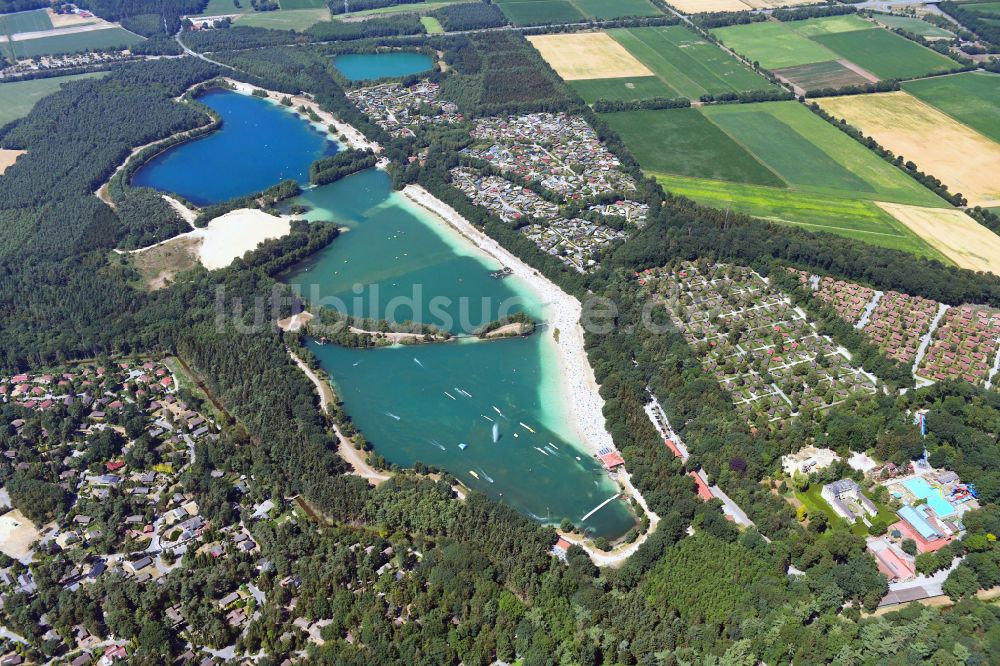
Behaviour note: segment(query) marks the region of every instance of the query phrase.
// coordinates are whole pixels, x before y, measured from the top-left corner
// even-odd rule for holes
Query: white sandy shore
[[[453,209],[420,186],[407,185],[401,193],[445,222],[481,251],[512,270],[514,275],[520,278],[544,305],[546,322],[550,325],[544,334],[550,336],[556,347],[565,411],[571,425],[589,452],[595,454],[604,447],[616,448],[606,428],[603,412],[604,403],[584,346],[584,332],[580,322],[582,304],[500,245]],[[660,517],[652,511],[639,491],[635,488],[627,471],[621,469],[615,477],[626,493],[635,499],[650,519],[649,529],[630,544],[623,544],[608,552],[597,550],[581,535],[560,533],[568,540],[584,549],[597,566],[618,567],[635,552],[655,530]]]
[[[402,190],[402,194],[447,223],[481,251],[513,270],[513,274],[524,282],[544,306],[547,326],[543,335],[550,336],[556,346],[563,386],[566,390],[563,396],[564,412],[569,418],[572,426],[589,452],[595,454],[604,447],[614,447],[612,439],[606,429],[603,414],[604,399],[599,395],[598,386],[584,347],[584,332],[580,324],[582,307],[579,301],[561,289],[469,222],[451,207],[437,199],[420,186],[409,185]],[[558,329],[558,341],[554,338]]]
[[[255,249],[264,241],[283,237],[290,232],[292,216],[274,216],[260,210],[243,208],[232,211],[210,221],[206,227],[198,228],[152,245],[134,250],[129,253],[142,253],[163,245],[182,243],[186,240],[195,240],[198,244],[198,257],[203,266],[210,270],[227,267],[236,259]]]
[[[278,104],[285,97],[289,97],[293,104],[289,109],[294,110],[302,106],[312,111],[322,120],[321,124],[313,123],[316,127],[324,132],[328,131],[329,126],[333,126],[340,135],[344,137],[349,148],[361,150],[369,149],[377,153],[381,152],[381,147],[352,126],[339,120],[332,114],[324,110],[314,101],[304,96],[289,96],[283,93],[266,90],[268,100]],[[234,86],[235,91],[250,96],[254,90],[261,90],[261,88],[234,79],[226,78],[226,82]]]

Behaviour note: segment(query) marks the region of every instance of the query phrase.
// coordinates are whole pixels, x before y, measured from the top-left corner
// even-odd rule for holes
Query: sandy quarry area
[[[51,21],[53,28],[75,27],[81,25],[90,24],[107,23],[96,16],[85,17],[75,13],[61,14],[56,13],[51,9],[46,10]]]
[[[885,210],[925,241],[961,267],[976,271],[988,271],[1000,276],[1000,236],[985,227],[960,210],[927,208],[895,203],[875,202],[878,206]]]
[[[26,152],[22,150],[0,149],[0,175],[2,175],[6,170],[8,168],[14,164],[18,157]]]
[[[948,185],[950,192],[964,194],[970,206],[1000,207],[1000,144],[903,91],[885,93],[817,99],[822,108],[837,118],[843,118],[895,154],[915,163],[919,169],[936,177]]]
[[[564,80],[601,79],[646,76],[654,76],[652,72],[621,45],[604,32],[572,33],[530,36],[527,38],[543,57]]]
[[[30,554],[29,546],[40,537],[40,532],[19,510],[15,509],[0,517],[0,552],[14,559],[25,560]]]

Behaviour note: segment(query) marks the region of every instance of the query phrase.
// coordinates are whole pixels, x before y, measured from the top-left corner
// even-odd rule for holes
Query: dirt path
[[[333,429],[339,440],[338,452],[354,469],[353,473],[365,479],[376,486],[392,477],[388,474],[379,471],[369,465],[363,453],[354,448],[353,443],[342,433],[337,425],[333,423]],[[321,408],[324,413],[329,413],[329,407],[335,400],[334,393],[328,383],[324,381],[306,364],[289,349],[288,353],[298,366],[313,383],[321,399]]]

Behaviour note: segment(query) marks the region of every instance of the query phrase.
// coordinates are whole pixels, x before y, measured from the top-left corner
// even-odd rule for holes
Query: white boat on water
[[[477,472],[476,472],[470,469],[469,474],[478,480],[480,478]]]
[[[527,425],[522,422],[519,422],[519,424],[530,432],[535,433],[535,432],[531,427]]]

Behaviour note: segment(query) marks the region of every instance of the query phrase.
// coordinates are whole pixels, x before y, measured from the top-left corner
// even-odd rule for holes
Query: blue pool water
[[[258,192],[286,179],[293,179],[303,184],[307,183],[309,165],[316,159],[337,153],[337,145],[310,124],[284,108],[261,99],[228,91],[207,92],[199,100],[219,113],[223,120],[222,127],[209,135],[174,147],[153,158],[134,175],[131,184],[179,194],[197,205],[207,205]]]
[[[932,487],[926,480],[920,477],[917,477],[903,481],[903,485],[919,499],[926,499],[928,505],[939,517],[944,518],[950,517],[956,513],[954,508],[944,497],[940,489]]]
[[[402,77],[427,71],[433,67],[433,59],[428,55],[416,52],[396,51],[396,52],[361,54],[347,54],[336,56],[334,60],[334,66],[347,78],[353,81],[371,80],[387,77]]]

